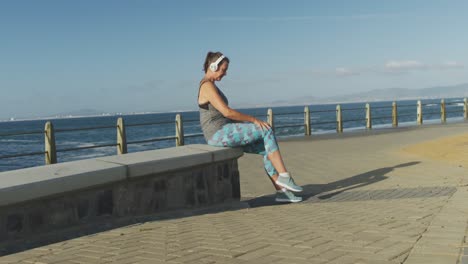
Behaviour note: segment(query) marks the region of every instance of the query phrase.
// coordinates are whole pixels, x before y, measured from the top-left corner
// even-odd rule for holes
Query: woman
[[[198,97],[198,102],[200,113],[200,122],[206,140],[209,145],[223,147],[234,147],[241,146],[246,153],[254,153],[263,155],[264,165],[265,169],[277,191],[275,200],[279,202],[300,202],[303,198],[295,196],[292,192],[298,192],[303,191],[301,187],[297,186],[286,169],[284,164],[273,132],[269,124],[252,116],[244,114],[232,109],[228,105],[228,101],[224,94],[214,83],[220,81],[227,73],[229,65],[229,59],[219,52],[208,52],[203,67],[205,74],[200,83]]]

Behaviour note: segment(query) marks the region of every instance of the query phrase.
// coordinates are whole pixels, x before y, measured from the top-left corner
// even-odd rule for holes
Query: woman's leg
[[[267,155],[269,159],[280,174],[281,173],[287,172],[286,168],[283,161],[282,157],[279,150]]]
[[[279,150],[268,155],[268,158],[279,173],[283,173],[287,172],[286,168],[282,159],[282,157]],[[276,181],[279,175],[278,172],[270,177],[274,185],[277,190],[280,190],[281,188],[280,186],[276,185],[275,181]]]
[[[278,173],[285,173],[286,169],[279,150],[273,131],[270,129],[264,130],[251,123],[228,123],[212,137],[212,139],[208,140],[208,144],[216,146],[234,147],[238,146],[242,146],[245,152],[260,154],[264,156],[264,161],[265,169],[270,177],[276,189],[281,189],[275,183],[278,177]]]
[[[248,153],[252,153],[259,154],[263,155],[263,159],[264,165],[265,170],[276,190],[281,190],[281,187],[275,183],[280,173],[287,172],[284,164],[279,150],[274,151],[273,153],[267,154],[265,150],[265,144],[263,140],[260,140],[256,142],[245,146],[243,146],[244,151]]]
[[[263,131],[263,140],[258,140],[255,144],[251,144],[247,146],[244,146],[244,151],[254,153],[258,153],[264,155],[265,168],[276,189],[278,190],[282,187],[292,191],[298,192],[302,191],[302,188],[296,184],[287,171],[284,165],[279,149],[277,145],[276,139],[272,130],[268,129],[269,130]],[[269,167],[273,167],[270,170]]]

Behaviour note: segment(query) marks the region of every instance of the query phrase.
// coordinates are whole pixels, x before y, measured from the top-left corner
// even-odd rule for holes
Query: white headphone
[[[209,67],[211,71],[216,72],[218,69],[218,64],[226,57],[223,55],[221,55],[215,62],[211,63]]]

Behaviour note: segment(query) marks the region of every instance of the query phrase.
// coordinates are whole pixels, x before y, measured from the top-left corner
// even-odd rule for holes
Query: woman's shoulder
[[[202,79],[200,82],[200,87],[209,86],[211,86],[216,87],[213,81],[205,79]]]
[[[207,80],[202,80],[200,83],[200,89],[203,90],[214,91],[218,91],[218,87],[215,85],[213,81]]]

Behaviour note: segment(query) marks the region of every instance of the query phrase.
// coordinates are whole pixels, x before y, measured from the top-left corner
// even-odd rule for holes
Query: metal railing
[[[180,146],[184,144],[184,140],[182,120],[179,113],[176,116],[176,128],[177,134],[174,136],[167,136],[141,140],[131,141],[127,142],[126,132],[126,127],[148,126],[174,124],[174,122],[160,122],[140,123],[128,125],[125,126],[123,118],[118,118],[116,126],[100,126],[80,128],[60,129],[55,129],[51,121],[46,122],[45,127],[43,131],[17,132],[12,133],[0,134],[0,138],[5,137],[24,135],[40,134],[44,134],[45,150],[34,152],[13,154],[9,155],[0,155],[0,159],[6,159],[20,157],[40,155],[45,155],[45,164],[52,164],[57,163],[57,153],[108,147],[117,147],[117,154],[123,154],[127,153],[127,146],[130,144],[137,144],[169,140],[176,140],[176,146]],[[117,129],[117,143],[100,144],[91,146],[77,147],[57,149],[55,137],[56,133],[62,133],[92,130],[98,130],[101,129]],[[184,138],[200,136],[204,134],[193,134],[187,135]],[[190,120],[187,122],[192,122],[196,120]]]
[[[118,118],[116,126],[101,126],[81,128],[61,129],[54,130],[52,122],[46,122],[44,131],[15,132],[13,133],[0,134],[0,138],[5,137],[24,135],[44,134],[45,150],[33,152],[8,155],[0,155],[0,159],[6,159],[20,157],[39,155],[45,155],[45,164],[52,164],[57,163],[57,153],[89,149],[108,147],[117,147],[117,154],[121,155],[128,153],[127,146],[130,144],[138,144],[151,142],[175,140],[175,146],[183,146],[186,138],[202,137],[203,133],[197,133],[184,135],[183,121],[181,114],[176,114],[175,121],[175,135],[132,141],[127,141],[126,128],[129,127],[163,125],[174,124],[174,121],[141,123],[125,125],[122,117]],[[291,112],[274,114],[272,108],[268,109],[266,115],[256,115],[256,117],[266,117],[267,121],[273,129],[296,127],[304,127],[304,135],[308,136],[312,135],[312,126],[331,124],[335,123],[337,133],[343,133],[343,124],[346,122],[365,122],[365,128],[369,130],[372,129],[372,121],[382,119],[392,119],[392,127],[398,127],[398,122],[399,118],[407,116],[413,116],[413,114],[402,114],[398,115],[398,108],[411,107],[415,105],[402,105],[398,106],[396,102],[392,102],[392,106],[383,106],[373,107],[372,109],[391,109],[391,115],[385,115],[376,117],[372,116],[371,105],[368,102],[365,107],[347,108],[342,109],[339,103],[334,110],[322,110],[310,111],[309,106],[306,105],[303,112]],[[101,144],[91,146],[56,149],[55,134],[89,130],[98,130],[100,129],[117,129],[117,138],[116,143]],[[442,124],[446,123],[448,113],[463,113],[464,120],[468,120],[468,103],[467,98],[464,98],[462,110],[447,111],[447,106],[456,104],[454,103],[446,103],[443,98],[440,103],[440,112],[430,112],[425,114],[440,114]],[[302,113],[304,117],[304,123],[283,124],[275,127],[275,116],[297,115]],[[327,113],[331,113],[335,112],[336,120],[331,121],[311,122],[311,118],[314,114]],[[427,106],[430,104],[422,104],[419,99],[416,106],[416,120],[418,125],[423,125],[423,106]],[[343,111],[365,111],[363,118],[343,119]],[[190,120],[186,120],[185,123],[195,122],[199,122],[198,118]]]

